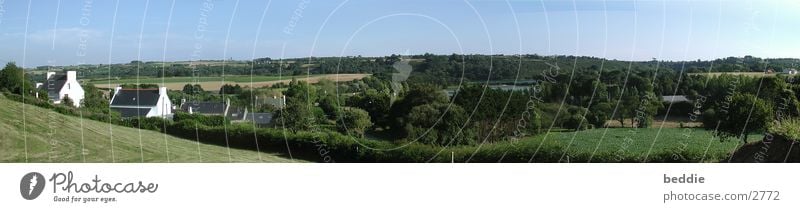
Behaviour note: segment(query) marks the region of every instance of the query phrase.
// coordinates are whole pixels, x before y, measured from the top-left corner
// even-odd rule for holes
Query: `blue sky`
[[[0,63],[14,61],[23,66],[123,63],[133,60],[158,61],[182,61],[194,59],[217,59],[230,58],[242,60],[261,57],[284,58],[314,56],[413,54],[428,52],[444,54],[457,53],[503,54],[582,55],[624,60],[691,60],[750,55],[762,57],[800,57],[800,3],[793,1],[736,1],[700,0],[696,1],[564,0],[418,0],[396,1],[360,0],[275,0],[271,1],[227,0],[122,0],[87,1],[71,0],[0,0]]]

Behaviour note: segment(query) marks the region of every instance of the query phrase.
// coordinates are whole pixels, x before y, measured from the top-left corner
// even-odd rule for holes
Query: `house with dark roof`
[[[256,126],[263,127],[269,126],[272,122],[273,113],[250,113],[247,108],[231,107],[230,101],[229,99],[224,102],[185,102],[180,105],[180,110],[191,114],[195,114],[215,116],[222,116],[234,123],[254,123]]]
[[[186,102],[180,105],[180,109],[190,114],[213,115],[218,115],[223,116],[227,114],[230,107],[229,101],[224,103],[222,102]]]
[[[152,117],[171,118],[173,108],[171,100],[167,97],[167,91],[166,87],[161,87],[157,89],[122,89],[121,87],[117,87],[111,100],[110,108],[120,113],[123,118]]]
[[[227,117],[231,122],[236,123],[252,123],[260,127],[267,127],[272,124],[273,114],[271,113],[249,113],[247,107],[243,110],[237,108],[231,110]]]
[[[36,83],[36,87],[38,88],[47,90],[48,96],[54,104],[60,104],[65,97],[71,99],[75,107],[80,107],[80,103],[84,98],[84,91],[83,89],[77,80],[76,71],[67,71],[64,73],[58,74],[55,72],[46,72],[46,81],[43,83]]]

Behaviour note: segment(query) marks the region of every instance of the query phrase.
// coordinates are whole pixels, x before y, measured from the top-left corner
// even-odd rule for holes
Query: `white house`
[[[166,87],[161,87],[157,89],[123,89],[120,87],[116,87],[110,104],[110,108],[119,112],[123,118],[150,117],[172,118],[172,112],[173,108],[171,100],[167,97],[167,91]]]
[[[84,98],[84,91],[77,80],[76,71],[68,71],[64,74],[56,74],[56,72],[46,72],[46,79],[45,83],[36,83],[37,88],[45,89],[48,91],[48,95],[51,101],[55,104],[60,104],[62,100],[66,97],[71,99],[75,107],[79,107],[81,102]]]
[[[784,74],[794,75],[798,73],[799,72],[795,69],[789,68],[785,69],[783,71]]]

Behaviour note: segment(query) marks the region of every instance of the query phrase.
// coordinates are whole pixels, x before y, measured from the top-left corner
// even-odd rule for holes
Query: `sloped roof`
[[[273,113],[248,113],[245,118],[246,122],[254,123],[258,125],[263,125],[272,123],[271,122],[273,117]]]
[[[56,74],[46,81],[46,82],[43,86],[46,88],[48,92],[48,96],[51,98],[56,99],[60,97],[59,93],[63,87],[66,83],[68,77],[64,74]]]
[[[207,114],[223,114],[225,109],[225,103],[219,102],[188,102],[181,105],[181,110],[185,111],[189,111],[190,106],[192,110],[192,113]]]
[[[229,109],[227,116],[228,119],[233,120],[243,120],[245,115],[245,111],[247,111],[240,108],[235,108],[233,107]]]
[[[121,89],[114,97],[112,103],[111,101],[111,106],[129,106],[150,107],[155,106],[158,102],[160,95],[158,89]]]

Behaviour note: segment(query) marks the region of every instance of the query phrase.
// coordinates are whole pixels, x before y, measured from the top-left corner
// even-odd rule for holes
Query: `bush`
[[[774,124],[769,127],[768,132],[775,135],[779,135],[784,137],[795,142],[800,141],[800,119],[792,119],[788,120],[785,120],[781,122]]]
[[[230,124],[230,120],[227,120],[225,117],[216,115],[212,116],[196,114],[192,114],[180,112],[176,112],[173,119],[176,122],[180,122],[186,120],[193,120],[200,124],[208,126],[221,126],[225,125]]]

